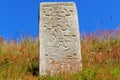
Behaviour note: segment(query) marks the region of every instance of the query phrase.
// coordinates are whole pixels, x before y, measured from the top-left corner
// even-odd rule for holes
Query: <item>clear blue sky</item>
[[[98,29],[114,29],[119,23],[120,25],[120,0],[0,0],[0,36],[1,36],[5,38],[17,38],[24,34],[27,34],[34,37],[34,36],[38,36],[38,11],[39,3],[42,2],[61,1],[65,2],[66,1],[72,1],[76,2],[76,4],[78,9],[79,17],[80,31],[83,32],[83,31],[85,32],[92,31],[92,32]]]

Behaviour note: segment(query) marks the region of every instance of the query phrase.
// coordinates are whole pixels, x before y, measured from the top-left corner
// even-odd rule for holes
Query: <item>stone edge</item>
[[[42,2],[41,1],[40,6],[42,5],[49,4],[71,4],[69,3],[76,5],[75,2]]]

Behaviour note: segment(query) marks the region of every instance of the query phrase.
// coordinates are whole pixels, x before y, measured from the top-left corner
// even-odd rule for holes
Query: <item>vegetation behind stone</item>
[[[7,41],[5,42],[1,37],[0,40],[0,80],[119,80],[120,78],[120,29],[115,29],[117,30],[109,30],[97,31],[93,33],[86,33],[88,34],[83,33],[81,34],[81,38],[82,56],[83,68],[81,72],[77,72],[74,74],[61,74],[53,76],[52,77],[48,75],[41,77],[39,75],[39,52],[39,45],[38,38],[32,39],[28,37],[26,37],[22,40],[19,43],[13,40]]]

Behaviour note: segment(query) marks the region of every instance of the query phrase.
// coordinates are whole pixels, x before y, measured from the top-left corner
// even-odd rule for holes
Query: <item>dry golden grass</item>
[[[1,36],[0,38],[0,44],[4,43],[3,42],[3,38]]]
[[[83,69],[81,72],[77,72],[74,74],[61,74],[58,76],[54,76],[52,77],[48,76],[40,77],[38,74],[38,65],[39,67],[38,60],[38,53],[39,49],[38,38],[33,40],[29,38],[27,38],[21,41],[21,43],[20,43],[13,41],[4,42],[2,38],[0,38],[0,42],[2,42],[2,45],[0,45],[0,80],[119,80],[120,78],[120,31],[118,28],[117,30],[109,31],[110,30],[98,31],[95,34],[91,33],[82,35],[81,40],[82,51]]]

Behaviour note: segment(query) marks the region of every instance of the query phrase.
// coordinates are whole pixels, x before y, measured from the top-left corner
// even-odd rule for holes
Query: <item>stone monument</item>
[[[40,46],[40,65],[39,69],[40,75],[52,75],[66,72],[71,73],[82,69],[82,64],[81,51],[80,40],[78,18],[76,7],[75,3],[73,2],[42,2],[44,3],[40,3],[39,24],[39,28]]]

